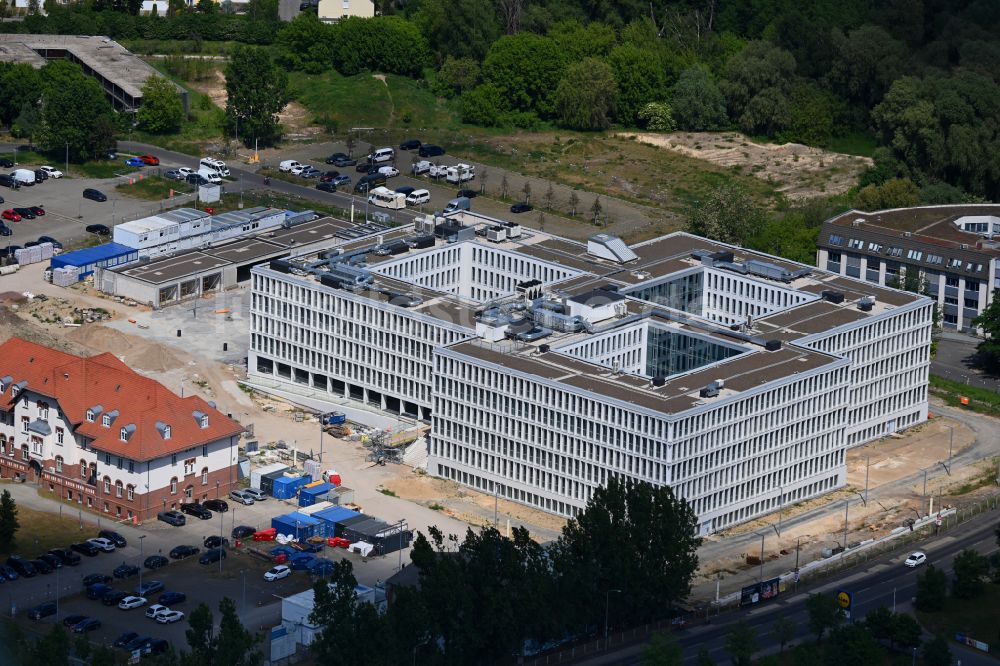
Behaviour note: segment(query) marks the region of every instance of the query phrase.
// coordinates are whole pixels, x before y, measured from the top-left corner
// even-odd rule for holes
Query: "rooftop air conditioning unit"
[[[969,248],[968,244],[961,244],[961,249],[964,250],[968,250]]]
[[[857,218],[853,220],[852,224],[854,227],[858,227],[862,225],[864,223],[864,219],[862,218]]]
[[[904,232],[903,233],[903,237],[904,237],[908,238],[912,236],[912,232],[906,231]]]

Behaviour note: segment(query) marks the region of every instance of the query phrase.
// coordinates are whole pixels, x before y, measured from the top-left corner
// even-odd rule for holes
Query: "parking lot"
[[[11,236],[0,237],[0,248],[14,245],[24,246],[25,242],[36,240],[40,235],[51,236],[68,247],[87,239],[86,225],[99,223],[111,227],[119,223],[155,213],[162,208],[158,202],[145,201],[124,196],[114,188],[119,184],[127,181],[127,177],[101,179],[64,176],[58,179],[51,178],[31,186],[23,186],[16,190],[0,186],[0,196],[4,201],[0,206],[0,211],[18,207],[39,206],[45,208],[46,214],[33,220],[23,219],[17,222],[5,221],[5,225],[14,232]],[[108,201],[101,203],[81,197],[85,188],[94,188],[107,195]],[[158,168],[164,170],[176,166],[165,160]],[[42,164],[19,164],[18,168],[36,168]],[[62,164],[52,164],[58,169],[63,170]],[[0,154],[7,149],[0,144]]]
[[[82,556],[78,566],[64,566],[54,573],[7,582],[0,586],[0,601],[6,593],[7,611],[36,631],[76,613],[101,620],[101,628],[87,634],[91,641],[110,643],[120,634],[129,631],[167,640],[175,646],[185,646],[186,621],[163,625],[145,617],[145,607],[128,610],[122,610],[85,597],[82,581],[87,574],[98,573],[111,575],[116,566],[126,563],[141,566],[146,558],[153,554],[167,555],[176,545],[193,545],[203,549],[203,538],[221,533],[232,542],[231,533],[233,525],[247,525],[256,528],[270,527],[271,517],[292,511],[293,505],[272,498],[249,507],[230,505],[229,511],[202,521],[188,515],[186,526],[173,527],[156,520],[137,527],[100,520],[99,526],[89,526],[78,534],[68,534],[66,546],[96,536],[99,529],[113,529],[127,539],[128,545],[111,553],[101,553],[92,557]],[[186,593],[188,599],[170,608],[188,613],[204,601],[219,622],[218,601],[227,596],[236,603],[242,621],[249,630],[256,631],[280,623],[280,598],[307,589],[314,582],[307,571],[294,571],[291,576],[274,582],[264,582],[263,575],[272,564],[246,552],[250,546],[269,551],[277,543],[249,541],[238,548],[229,548],[227,558],[220,564],[201,565],[196,555],[183,560],[171,560],[169,565],[155,570],[142,569],[142,582],[163,581],[166,590]],[[338,560],[343,557],[353,561],[359,582],[375,585],[391,576],[408,556],[394,553],[386,557],[365,559],[340,549],[326,548],[316,556]],[[41,509],[58,511],[58,503],[39,496],[31,484],[6,485],[16,500]],[[59,613],[36,622],[27,618],[27,612],[38,604],[56,599],[58,589]],[[141,583],[138,575],[109,583],[113,589],[132,592]],[[26,558],[38,555],[27,550],[19,554]],[[155,603],[160,592],[150,596],[149,603]],[[85,521],[99,518],[83,513]]]

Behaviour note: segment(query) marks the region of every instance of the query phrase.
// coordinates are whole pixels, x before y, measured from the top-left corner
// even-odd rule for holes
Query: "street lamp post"
[[[848,536],[848,522],[849,504],[849,500],[845,500],[845,517],[844,534],[844,538],[842,554],[842,558],[846,555]]]
[[[222,571],[223,561],[225,555],[225,551],[223,539],[224,529],[224,514],[220,510],[219,514],[220,520],[220,540],[219,547],[220,551],[219,558],[219,567],[220,575]]]
[[[780,537],[781,535],[781,527],[783,508],[783,487],[779,486],[779,506],[778,517],[777,536]]]
[[[68,140],[66,143],[65,162],[66,175],[68,178]]]
[[[762,584],[763,581],[764,557],[764,549],[765,533],[758,534],[761,538],[760,566],[759,580]]]
[[[139,572],[139,584],[140,590],[142,587],[142,568],[143,550],[143,540],[148,536],[143,534],[139,536],[140,553]]]
[[[608,589],[606,592],[605,617],[604,628],[604,646],[607,650],[609,631],[609,597],[611,592],[622,593],[622,589]]]

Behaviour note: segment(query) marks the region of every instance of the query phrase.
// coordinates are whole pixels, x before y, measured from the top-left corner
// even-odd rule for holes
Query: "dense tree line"
[[[612,626],[628,625],[665,616],[670,607],[686,598],[697,563],[696,518],[687,503],[675,497],[670,489],[612,479],[607,486],[596,491],[587,508],[566,526],[561,537],[551,546],[541,546],[521,527],[508,538],[494,528],[467,532],[463,540],[434,529],[416,539],[411,557],[419,572],[419,586],[393,588],[393,599],[384,616],[355,598],[356,583],[349,560],[339,562],[329,580],[316,583],[313,621],[325,628],[313,647],[320,662],[328,663],[350,654],[358,663],[396,665],[419,658],[419,663],[448,665],[503,663],[529,646],[602,632],[607,602]]]
[[[276,44],[275,54],[283,67],[317,73],[334,69],[346,75],[373,70],[421,78],[439,95],[454,98],[465,123],[533,128],[549,123],[580,130],[600,130],[613,126],[690,130],[738,129],[754,136],[826,146],[839,136],[875,135],[881,145],[861,186],[877,188],[892,180],[909,181],[920,194],[919,201],[934,202],[1000,198],[1000,4],[990,0],[892,0],[885,2],[827,0],[805,3],[788,0],[492,0],[383,0],[378,3],[382,16],[324,25],[309,11],[283,27],[277,21],[277,0],[252,0],[244,16],[230,13],[233,6],[202,0],[192,8],[173,0],[166,16],[139,16],[136,0],[91,0],[69,5],[56,4],[19,22],[0,23],[0,30],[80,34],[107,34],[116,38],[234,40],[254,44]],[[880,202],[888,197],[873,189],[869,201]]]

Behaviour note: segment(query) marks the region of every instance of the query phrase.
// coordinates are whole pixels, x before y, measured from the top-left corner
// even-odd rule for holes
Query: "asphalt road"
[[[1000,390],[1000,379],[984,374],[972,366],[980,339],[959,333],[949,332],[942,332],[939,336],[936,355],[931,364],[931,373],[953,381],[992,390]]]
[[[782,615],[796,622],[795,643],[814,639],[807,625],[808,615],[805,606],[808,593],[834,594],[843,589],[853,596],[852,619],[863,619],[867,613],[881,606],[892,608],[908,607],[915,592],[918,570],[906,568],[902,563],[910,551],[902,551],[868,562],[864,568],[845,573],[837,580],[824,583],[781,597],[778,601],[716,617],[711,623],[692,626],[676,636],[684,651],[684,664],[694,664],[700,649],[704,646],[716,664],[728,664],[731,660],[724,647],[730,625],[742,620],[756,630],[761,654],[778,651],[779,645],[772,632],[773,622]],[[943,535],[930,538],[918,547],[928,554],[928,562],[951,573],[953,557],[965,548],[974,548],[984,555],[997,551],[994,529],[997,521],[997,512],[987,512]],[[605,664],[640,665],[642,645],[633,645],[613,653],[574,663],[590,666]],[[952,654],[965,666],[996,665],[995,659],[950,641]],[[987,641],[994,637],[982,637]]]

